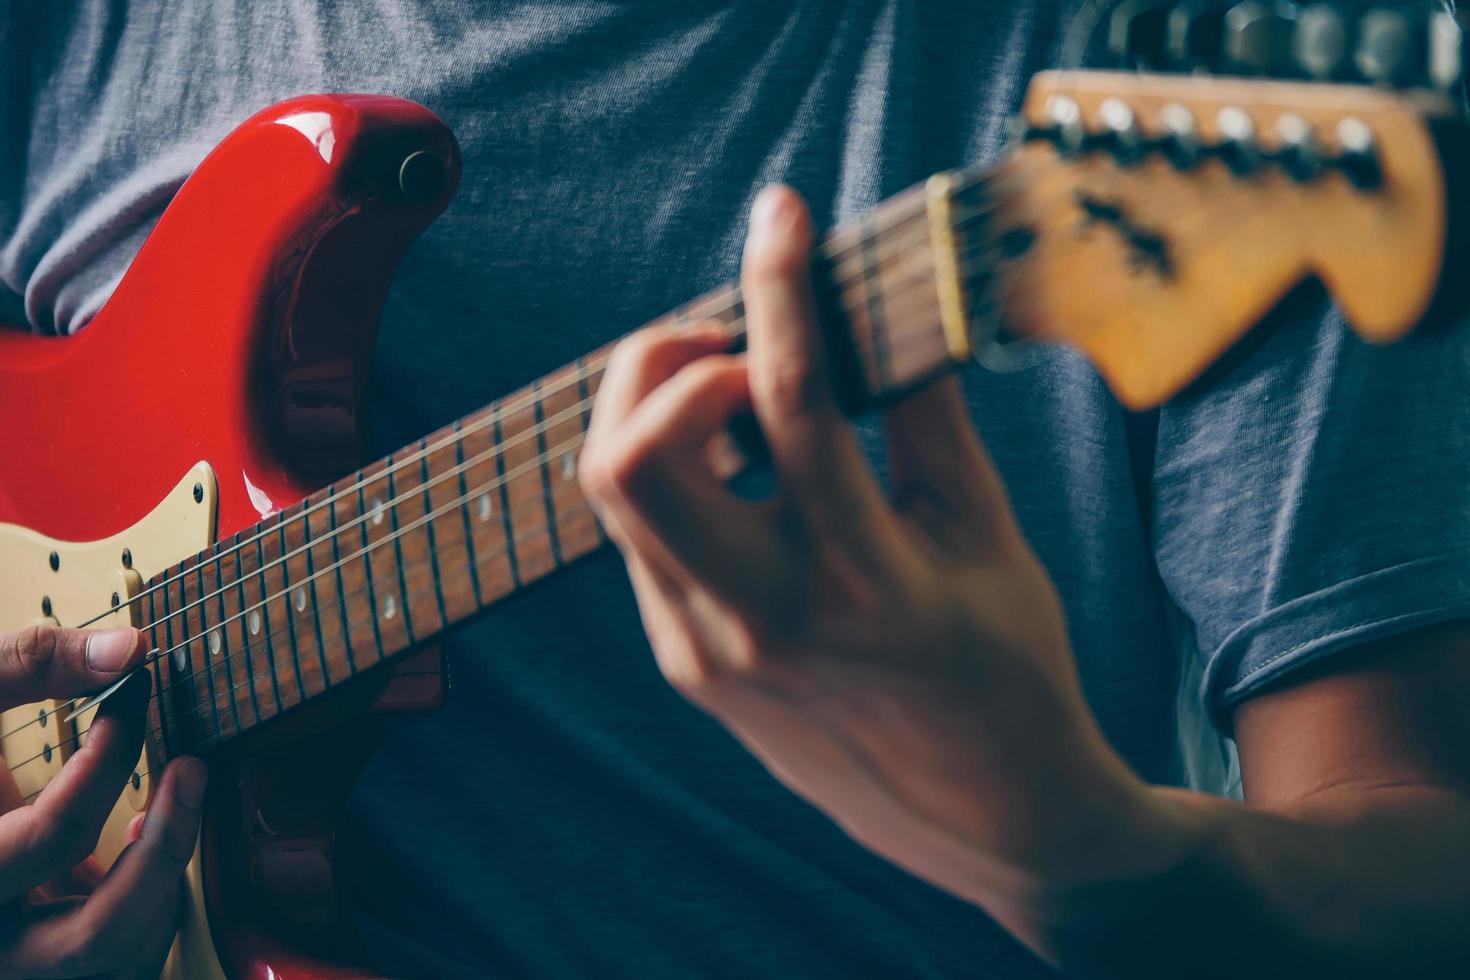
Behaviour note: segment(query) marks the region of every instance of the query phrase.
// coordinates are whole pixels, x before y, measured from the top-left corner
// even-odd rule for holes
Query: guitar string
[[[251,609],[259,608],[266,605],[271,601],[283,599],[289,595],[291,591],[327,572],[333,571],[343,563],[356,560],[365,556],[370,551],[428,523],[446,516],[449,512],[468,505],[470,500],[477,497],[495,487],[490,484],[463,495],[450,503],[439,508],[391,535],[370,544],[354,554],[327,568],[313,574],[300,582],[294,583],[290,587],[267,598]],[[515,542],[532,534],[538,534],[552,523],[549,521],[526,530],[523,535],[518,535],[513,538],[511,545],[483,558],[477,555],[476,562],[477,566],[487,560],[494,560],[512,549]],[[538,466],[542,466],[551,459],[563,454],[567,451],[567,447],[581,442],[584,436],[579,435],[563,442],[557,447],[547,451],[535,460],[530,461]],[[568,515],[572,515],[590,509],[584,504],[571,506],[557,516],[556,524],[562,523]],[[412,496],[420,496],[429,484],[421,484],[420,486],[404,493],[390,502],[388,506],[396,506],[399,500]],[[253,644],[248,641],[245,648],[238,652],[242,654],[247,653],[252,646],[266,641],[272,636],[279,636],[284,637],[285,632],[289,631],[289,626],[284,628],[271,631],[270,636],[265,637]],[[171,648],[169,652],[173,652],[201,639],[211,631],[207,631],[189,638],[182,643]],[[181,681],[185,680],[192,681],[201,673],[206,672],[202,669],[196,671],[181,678],[174,679],[172,683],[166,690],[170,690]],[[242,687],[248,683],[252,685],[261,678],[251,677],[247,681],[243,681],[235,685],[229,692],[232,696]],[[923,274],[912,276],[900,283],[895,289],[895,297],[903,286],[914,280],[926,278]],[[42,758],[44,752],[23,761],[9,770],[13,772],[37,758]],[[524,464],[520,472],[506,474],[503,480],[508,481],[529,471]],[[456,541],[449,542],[446,547],[452,547],[456,545],[467,545],[470,539],[461,537]],[[243,612],[215,625],[212,629],[218,629],[230,622],[240,618]],[[71,738],[58,743],[58,746],[77,740],[89,729],[84,729]],[[738,318],[726,326],[733,328],[738,336],[739,324],[742,318]],[[348,634],[352,620],[348,619],[348,626],[342,630],[342,639],[350,639]],[[423,589],[414,594],[414,598],[429,594],[430,589]],[[421,562],[433,560],[435,556],[431,553],[416,561]],[[227,665],[235,654],[233,652],[220,659]],[[373,474],[368,482],[384,477],[384,473]],[[200,707],[197,702],[191,705],[196,715],[200,714]],[[255,576],[269,566],[264,566],[257,572],[245,577],[241,581]],[[11,732],[0,735],[0,743],[9,735],[20,730],[16,729]],[[208,736],[206,742],[211,738],[221,742],[226,739],[216,736]],[[372,620],[364,620],[357,624],[359,629]],[[239,734],[238,726],[228,737],[233,737]],[[275,673],[276,661],[272,656],[272,672]],[[577,407],[583,406],[592,399],[584,399]],[[26,797],[27,801],[37,795],[38,791]],[[150,735],[159,732],[162,728],[150,730]],[[218,706],[217,701],[213,704],[213,709],[217,712]],[[361,589],[354,590],[355,593],[363,591],[366,586]],[[202,743],[199,747],[206,747],[206,743]],[[547,427],[555,423],[548,422]],[[257,714],[257,724],[260,719]],[[215,696],[213,689],[210,693]],[[279,528],[272,528],[272,532]],[[236,587],[240,583],[234,583]],[[161,655],[153,659],[159,659]],[[406,602],[409,597],[405,596]],[[287,611],[289,616],[289,606]],[[34,724],[39,722],[30,722]]]
[[[334,645],[339,641],[350,642],[352,634],[368,630],[379,616],[375,609],[370,616],[346,616],[344,627],[342,617],[330,616],[322,634],[323,646]],[[517,546],[543,533],[552,522],[543,521],[526,528],[511,537],[512,543],[482,554],[476,550],[474,564],[477,569],[507,557]],[[287,640],[292,628],[287,624],[275,628],[265,635],[251,639],[245,647],[214,658],[213,664],[228,665],[231,658],[251,650],[264,651],[271,648],[272,640]],[[172,723],[174,728],[180,727],[192,719],[197,724],[207,724],[205,713],[209,703],[201,704],[198,699],[200,691],[197,684],[191,684],[194,697],[183,716]],[[211,695],[215,698],[228,694],[239,703],[237,692],[267,679],[264,675],[250,674],[227,689],[213,688],[211,676]],[[250,727],[272,719],[330,690],[333,684],[327,684],[321,690],[307,694],[305,699],[279,708],[267,717],[256,711],[256,720]],[[193,681],[208,672],[202,668],[173,681],[150,696],[156,701],[185,681]],[[77,743],[90,730],[90,726],[49,746],[53,751]],[[405,564],[405,569],[436,565],[438,559],[427,552]],[[407,592],[404,598],[405,603],[432,595],[437,586],[431,585]],[[8,767],[11,774],[47,755],[44,749]],[[568,507],[565,513],[569,518],[593,513],[591,506],[583,502]],[[462,536],[453,539],[447,538],[440,551],[456,548],[467,549],[471,540]],[[220,745],[248,729],[236,727],[222,735],[205,736]],[[336,682],[342,683],[392,657],[385,657],[362,668],[351,669],[348,677]],[[365,583],[344,593],[344,597],[359,597],[370,587]],[[146,729],[145,738],[163,733],[162,709],[160,705],[160,725]],[[481,608],[486,608],[516,591],[513,586],[511,591],[491,599]],[[278,662],[271,657],[273,675]],[[192,748],[210,747],[201,743]]]
[[[289,705],[284,705],[269,716],[263,716],[257,710],[256,721],[245,727],[234,727],[221,735],[206,735],[203,740],[190,747],[190,753],[202,749],[209,749],[235,738],[250,728],[280,716],[321,695],[330,689],[332,684],[312,693],[307,693],[306,698]],[[346,617],[344,626],[341,617],[328,616],[328,625],[336,630],[329,634],[324,626],[322,636],[323,645],[335,645],[338,641],[351,642],[351,633],[360,633],[369,628],[379,615],[374,609],[370,616]],[[194,698],[190,705],[172,716],[172,726],[176,729],[189,721],[207,724],[207,715],[218,709],[218,701],[212,706],[198,702],[198,685],[192,685]],[[241,654],[251,648],[264,649],[269,648],[271,639],[287,639],[291,631],[291,626],[279,626],[272,630],[267,635],[254,639],[236,654]],[[238,692],[265,679],[265,677],[252,675],[226,689],[210,689],[210,696],[217,699],[226,693],[238,702]],[[505,545],[497,550],[475,555],[475,569],[508,556],[514,545]],[[511,539],[518,546],[522,541],[542,532],[552,522],[541,522],[526,528]],[[159,699],[168,692],[178,687],[181,680],[193,680],[207,671],[201,669],[181,677],[162,690],[152,692],[149,699]],[[49,747],[54,751],[77,742],[92,729],[90,724],[67,738],[61,739]],[[429,585],[409,592],[403,599],[407,602],[433,595],[438,586]],[[46,756],[46,748],[8,768],[12,774]],[[566,510],[566,515],[574,517],[592,513],[592,507],[586,501],[581,504],[574,504]],[[163,720],[163,706],[159,706],[159,725],[147,728],[144,738],[162,734],[166,724]],[[340,683],[391,659],[391,655],[359,669],[352,669]],[[434,562],[432,555],[425,552],[422,557],[414,558],[406,567],[417,567]],[[447,542],[447,547],[468,547],[470,539],[461,537]],[[358,597],[368,590],[366,583],[343,594],[349,597]],[[513,594],[514,588],[509,592],[490,599],[484,609],[501,599]],[[215,658],[214,664],[228,660],[230,653]],[[276,673],[275,668],[279,662],[271,657],[272,663],[272,673]],[[42,791],[36,790],[25,798],[29,799]],[[137,776],[147,776],[147,770]],[[563,519],[556,523],[565,523]]]
[[[540,425],[528,431],[524,431],[515,438],[490,449],[486,452],[492,455],[502,451],[510,445],[525,441],[525,439],[545,431],[554,425],[567,420],[569,414],[578,414],[580,409],[584,408],[590,399],[584,400],[548,419]],[[167,614],[164,618],[183,613],[214,598],[231,588],[237,588],[244,580],[255,576],[276,565],[284,564],[287,559],[305,550],[311,545],[307,545],[300,549],[258,569],[242,579],[201,598],[193,603],[180,608]],[[436,478],[406,492],[399,497],[389,500],[386,505],[380,504],[374,506],[397,506],[400,500],[417,494],[449,477],[462,472],[462,468],[457,468]],[[386,477],[395,470],[410,464],[416,458],[412,456],[407,459],[396,461],[388,467],[379,472],[363,478],[360,484],[364,485]],[[208,559],[189,569],[181,569],[180,574],[190,571],[198,570],[217,559],[221,559],[232,552],[239,552],[249,541],[240,542],[231,549],[212,556]],[[280,595],[270,597],[253,607],[235,615],[218,624],[213,628],[217,629],[239,618],[249,612],[262,607]],[[278,530],[291,520],[304,516],[304,514],[297,514],[287,518],[283,518],[282,522],[256,535],[257,539]],[[342,533],[362,523],[369,515],[360,515],[359,517],[333,532],[333,535]],[[903,286],[917,278],[933,278],[925,273],[921,273],[917,276],[911,276],[896,286],[890,288],[894,290],[895,297],[900,294]],[[32,724],[40,723],[39,718],[0,735],[0,741],[9,736]],[[723,325],[733,328],[733,336],[740,336],[740,325],[742,318],[738,318],[729,324]],[[170,653],[198,640],[201,636],[189,637],[181,643],[170,649]],[[891,258],[895,253],[900,254],[907,250],[907,245],[900,243],[900,248],[891,251],[887,257],[877,259],[879,265],[886,258]],[[859,278],[871,278],[874,263],[870,255],[864,271],[867,275]],[[588,367],[584,367],[572,381],[580,382],[592,370]],[[974,271],[975,265],[968,260],[972,257],[967,255],[965,265],[967,275]],[[424,449],[415,454],[420,459],[434,450],[426,444]],[[907,218],[895,221],[889,228],[895,228],[907,223],[911,220]],[[548,452],[547,456],[554,456],[566,451],[560,447]],[[465,464],[464,468],[480,464],[484,459],[476,459]],[[172,583],[166,580],[153,587],[148,591],[154,591],[158,588]],[[343,562],[353,560],[362,555],[360,553],[343,560]],[[971,243],[964,251],[972,251],[976,243]],[[496,414],[503,414],[507,409],[503,405]],[[962,225],[974,219],[976,215],[971,215]],[[542,397],[552,389],[548,388],[541,392]],[[132,598],[140,598],[149,592],[144,592]],[[508,480],[522,474],[518,473],[507,477]],[[1158,199],[1151,202],[1152,206],[1158,206]],[[563,387],[567,386],[571,381],[563,382]],[[544,464],[545,459],[541,459],[539,463]],[[995,172],[1002,172],[998,167]],[[981,245],[988,244],[982,240]],[[848,313],[854,312],[849,308]],[[383,541],[392,540],[390,537]],[[692,312],[692,308],[685,313]],[[364,552],[371,549],[363,549]],[[932,273],[932,269],[928,271]],[[72,703],[76,703],[75,699]]]
[[[488,464],[510,447],[542,434],[555,426],[575,419],[591,404],[593,398],[586,398],[546,418],[541,422],[479,453],[460,464],[384,502],[383,507],[395,507],[405,500],[422,495],[425,490],[480,465]],[[306,552],[317,544],[330,541],[336,536],[358,527],[373,516],[373,512],[367,512],[335,528],[332,534],[323,536],[261,567],[254,572],[164,615],[145,627],[157,625],[175,616],[188,612],[239,586],[243,582]],[[288,517],[245,542],[241,542],[172,576],[166,575],[163,581],[133,597],[138,599],[174,583],[184,574],[201,570],[227,555],[240,552],[249,540],[256,540],[277,532],[302,515]],[[537,458],[524,464],[502,478],[505,483],[525,474],[566,451],[564,445],[549,450]],[[917,282],[923,282],[930,273],[922,272],[908,277],[889,287],[893,292],[895,302]],[[405,465],[405,461],[396,461],[392,466],[363,479],[356,486],[360,488],[387,477],[390,472]],[[41,722],[39,716],[0,735],[0,744],[5,739]],[[743,316],[723,325],[737,338],[743,329]],[[476,492],[483,493],[498,488],[502,483],[493,480],[491,485]],[[194,635],[171,649],[168,653],[200,638]],[[88,699],[80,697],[71,700],[72,706]],[[215,626],[220,626],[239,618],[238,615]],[[508,410],[503,406],[496,414],[505,415]],[[428,453],[422,451],[414,455],[420,459]],[[448,440],[441,444],[447,447],[453,440]],[[464,434],[470,431],[467,427],[459,434]],[[336,492],[346,495],[346,489]],[[121,604],[110,612],[127,605]],[[549,386],[542,394],[551,392]],[[692,321],[691,326],[703,321]]]
[[[889,203],[916,209],[900,216],[896,210],[886,225],[879,223],[881,211],[856,224],[835,230],[816,250],[818,258],[835,265],[854,257],[850,253],[861,253],[870,244],[873,235],[897,231],[917,222],[927,232],[928,209],[924,198],[912,188],[913,201],[904,201],[902,193]],[[334,491],[341,494],[351,493],[370,480],[413,464],[451,444],[460,434],[473,434],[494,421],[495,416],[520,411],[546,395],[560,391],[605,366],[608,354],[602,354],[596,367],[589,361],[569,377],[520,397],[521,402],[486,407],[495,411],[435,443],[393,462],[392,468]],[[950,191],[951,201],[962,204],[962,197],[980,187],[993,192],[1021,179],[1032,179],[1069,161],[1059,156],[1023,169],[1015,166],[1019,159],[1012,154],[986,169],[955,171],[958,182]],[[669,317],[686,322],[701,302],[724,300],[723,305],[699,314],[700,319],[714,319],[744,303],[738,286],[730,286],[711,296],[699,297],[651,322],[656,323]],[[900,253],[890,242],[877,242],[878,247],[891,246],[888,253],[864,257],[865,266],[859,273],[834,282],[831,287],[839,292],[864,280],[876,267]],[[1004,206],[987,202],[971,210],[956,209],[954,225],[959,232]],[[147,588],[116,606],[78,622],[77,628],[91,625],[165,587],[162,582]],[[200,563],[198,567],[220,560],[275,531],[265,529]],[[332,502],[325,498],[286,518],[292,522],[306,518]],[[842,237],[855,237],[830,256],[821,253]],[[1022,177],[1009,173],[1013,170],[1021,171]]]

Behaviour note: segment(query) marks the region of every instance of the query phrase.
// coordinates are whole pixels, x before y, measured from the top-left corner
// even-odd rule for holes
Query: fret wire
[[[399,585],[398,593],[400,597],[407,595],[408,590],[404,567],[398,518],[398,507],[401,500],[395,489],[391,454],[387,459],[385,471],[388,500],[381,505],[385,507],[389,518],[396,573]],[[414,643],[414,632],[411,612],[406,601],[402,601],[401,613],[405,634],[410,645]],[[391,597],[384,602],[394,601]]]
[[[496,475],[494,482],[501,502],[501,520],[504,539],[507,543],[507,560],[513,587],[518,590],[523,585],[519,569],[519,562],[515,546],[515,534],[510,506],[504,454],[504,449],[493,453]],[[501,411],[497,407],[494,411],[494,420],[492,428],[492,446],[503,446]]]
[[[168,720],[166,716],[166,701],[159,695],[149,700],[156,705],[159,717],[159,729],[165,756],[173,756],[168,731]],[[155,695],[163,690],[161,669],[158,658],[151,658],[151,665]],[[149,628],[152,649],[158,648],[158,629],[156,625]],[[154,617],[156,609],[154,596],[151,592],[148,598],[150,619]],[[4,739],[0,739],[2,745]]]
[[[248,582],[253,578],[259,578],[260,593],[263,599],[268,593],[263,579],[263,553],[259,548],[259,538],[256,539],[256,559],[257,565],[254,571],[246,573],[241,562],[240,566],[241,576],[240,598],[243,607],[236,617],[240,627],[242,641],[248,645],[252,643],[248,628],[248,617],[253,612],[262,611],[258,605],[252,605],[246,590]],[[263,651],[269,667],[271,686],[276,705],[273,717],[285,710],[284,699],[273,643],[267,642]]]
[[[434,521],[430,519],[425,526],[431,566],[431,574],[441,629],[448,626],[449,622],[442,587],[442,574],[438,562]],[[420,459],[420,476],[423,495],[423,507],[425,514],[433,509],[432,493],[429,478],[430,468],[429,464],[430,456],[425,452]],[[420,449],[426,444],[426,440],[420,439]]]
[[[195,613],[199,621],[199,633],[206,637],[205,648],[203,652],[204,660],[207,666],[210,695],[212,699],[217,699],[216,676],[208,648],[207,637],[210,629],[206,617],[207,603],[199,602],[195,604]],[[194,578],[198,586],[201,598],[205,595],[204,569],[195,556],[196,563],[192,569],[195,573]],[[217,700],[215,700],[216,726],[222,730],[222,721],[219,716],[221,714]],[[187,626],[187,616],[185,621]]]
[[[590,393],[588,366],[585,357],[580,356],[573,361],[576,369],[578,406],[582,407],[578,419],[581,433],[584,437],[590,428],[592,404],[592,397]],[[605,530],[600,521],[593,521],[599,546],[608,542]]]
[[[476,551],[470,509],[468,505],[460,509],[464,528],[469,571],[474,599],[477,607],[484,605],[477,565]],[[453,424],[456,437],[454,441],[460,496],[467,497],[468,493],[466,474],[464,467],[464,450],[461,421],[457,419]]]
[[[532,381],[532,390],[537,394],[532,403],[536,450],[538,457],[542,461],[538,468],[542,492],[542,498],[547,518],[548,530],[548,539],[553,565],[558,567],[563,564],[560,547],[551,482],[550,469],[547,463],[546,436],[546,427],[544,423],[543,400],[540,381]]]
[[[314,639],[316,643],[318,657],[322,673],[322,683],[324,691],[331,687],[330,670],[322,635],[320,619],[320,609],[316,599],[316,584],[313,580],[296,586],[297,591],[310,584],[312,599],[310,606],[312,614]],[[283,511],[282,518],[278,525],[280,532],[280,545],[283,556],[290,548]],[[306,552],[306,563],[307,575],[311,576],[311,554],[309,546]],[[287,605],[287,615],[290,616],[290,611],[296,604],[288,596]],[[309,535],[305,540],[309,545]]]
[[[295,690],[301,697],[301,701],[306,701],[306,679],[301,672],[301,646],[295,638],[295,617],[291,615],[291,564],[283,560],[276,564],[281,570],[281,590],[277,594],[285,600],[285,625],[291,644],[291,666],[295,667]],[[266,629],[270,629],[270,604],[266,602],[264,612]],[[260,586],[266,587],[266,572],[261,572],[260,577]],[[281,520],[277,519],[275,527],[281,527]],[[262,551],[262,564],[266,556]],[[262,543],[269,540],[262,537]]]
[[[334,570],[339,604],[343,623],[343,634],[347,639],[345,650],[349,668],[349,676],[355,675],[357,671],[354,647],[350,639],[349,618],[346,595],[337,539],[335,503],[329,509],[329,532],[328,537],[331,549],[332,561],[330,568]],[[328,499],[335,499],[336,494],[329,494]]]
[[[385,649],[377,613],[379,607],[374,582],[371,551],[367,546],[369,539],[366,520],[362,519],[367,515],[363,482],[359,481],[356,493],[359,510],[358,520],[364,547],[359,553],[364,571],[369,604],[373,612],[371,620],[377,655],[377,662],[385,658]]]
[[[226,656],[226,662],[230,663],[229,621],[222,570],[223,562],[213,562],[221,615],[225,625],[221,626],[221,644]],[[249,652],[248,639],[244,634],[242,625],[242,639],[245,643],[245,660],[244,669],[246,676],[253,678],[254,674],[252,659]],[[260,711],[258,698],[253,682],[250,686],[251,706],[258,723],[260,717]],[[235,560],[237,579],[241,584],[238,594],[243,604],[243,578],[238,549],[235,554]],[[232,537],[232,543],[237,543],[241,532],[236,532]],[[233,680],[233,665],[230,673]]]
[[[874,238],[869,222],[864,222],[863,227],[869,228],[862,236],[862,246],[865,262],[863,280],[869,331],[872,346],[875,377],[877,382],[875,390],[879,392],[887,391],[890,381],[890,369],[886,327],[882,303],[882,267],[877,259]]]
[[[210,693],[210,703],[217,733],[222,733],[222,724],[219,716],[218,705],[214,698],[214,686],[212,666],[205,649],[203,658],[205,677]],[[199,616],[197,604],[189,604],[185,580],[181,575],[179,581],[180,593],[179,598],[181,604],[196,609],[195,615]],[[196,681],[191,687],[191,692],[194,696],[194,703],[198,702],[198,686]],[[192,654],[187,654],[189,668],[196,676],[198,672],[193,669]],[[188,612],[184,614],[183,624],[186,630],[190,629]],[[188,570],[198,569],[198,556],[194,556],[195,565]],[[195,636],[203,636],[202,628]]]

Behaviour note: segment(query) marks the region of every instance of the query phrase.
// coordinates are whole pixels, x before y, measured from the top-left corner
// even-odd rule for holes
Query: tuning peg
[[[1164,23],[1169,10],[1169,0],[1126,0],[1113,9],[1109,22],[1108,43],[1110,53],[1124,67],[1155,69],[1164,67]]]
[[[1365,79],[1376,84],[1398,86],[1409,85],[1425,77],[1429,28],[1423,19],[1406,9],[1377,8],[1364,14],[1358,25],[1358,42],[1354,60],[1359,71]]]
[[[1233,69],[1246,74],[1273,76],[1285,76],[1293,73],[1292,47],[1297,17],[1296,5],[1282,0],[1273,3],[1266,0],[1243,0],[1226,13],[1224,21],[1224,44],[1227,59]]]
[[[1454,13],[1442,12],[1435,13],[1430,21],[1428,43],[1428,78],[1437,89],[1448,92],[1462,86],[1464,77],[1463,52],[1465,36]]]
[[[1231,0],[1183,0],[1170,10],[1165,23],[1165,53],[1171,66],[1177,69],[1218,70],[1222,63],[1223,20],[1231,5]]]
[[[1350,40],[1351,26],[1341,10],[1334,3],[1321,2],[1305,7],[1298,16],[1293,39],[1293,53],[1295,61],[1303,74],[1312,79],[1323,80],[1343,77],[1350,69]]]

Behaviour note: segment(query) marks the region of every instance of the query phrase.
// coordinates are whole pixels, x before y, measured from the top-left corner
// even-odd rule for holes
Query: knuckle
[[[55,658],[59,643],[58,629],[52,626],[37,625],[26,628],[13,635],[8,651],[19,670],[28,675],[37,675],[46,673],[50,668]]]

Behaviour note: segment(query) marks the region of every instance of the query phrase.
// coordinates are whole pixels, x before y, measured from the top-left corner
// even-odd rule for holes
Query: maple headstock
[[[1452,222],[1442,130],[1460,132],[1450,101],[1425,92],[1405,93],[1361,86],[1121,73],[1051,72],[1035,77],[1023,108],[1018,142],[1008,159],[977,190],[989,260],[983,289],[1009,335],[1064,343],[1082,349],[1129,407],[1150,407],[1177,392],[1243,336],[1304,278],[1319,277],[1360,336],[1379,343],[1400,338],[1424,318],[1440,288],[1456,277],[1444,272]]]

